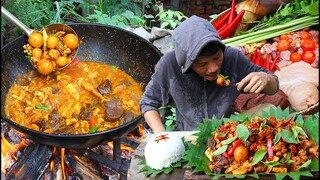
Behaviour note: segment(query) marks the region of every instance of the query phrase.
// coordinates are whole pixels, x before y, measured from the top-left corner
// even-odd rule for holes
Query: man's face
[[[217,76],[220,72],[223,60],[223,53],[220,49],[218,52],[213,55],[209,56],[198,56],[198,57],[191,67],[193,71],[194,71],[198,74],[204,78],[209,81],[213,81],[217,79]]]

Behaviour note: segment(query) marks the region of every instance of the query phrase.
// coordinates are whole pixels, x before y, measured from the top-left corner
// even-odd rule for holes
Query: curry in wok
[[[8,118],[25,127],[42,132],[58,134],[82,134],[107,130],[118,126],[127,122],[140,115],[139,102],[143,93],[141,84],[137,83],[133,78],[115,66],[94,62],[74,61],[78,63],[71,64],[68,68],[58,71],[46,76],[40,74],[35,71],[31,71],[18,78],[10,89],[6,97],[5,106],[5,112]]]

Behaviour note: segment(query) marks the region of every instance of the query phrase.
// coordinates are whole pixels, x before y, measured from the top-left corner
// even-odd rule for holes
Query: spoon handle
[[[1,14],[8,20],[20,28],[23,32],[29,36],[34,30],[29,28],[12,14],[8,11],[2,6],[1,7]]]

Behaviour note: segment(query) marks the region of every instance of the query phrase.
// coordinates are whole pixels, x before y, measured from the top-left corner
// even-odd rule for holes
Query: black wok
[[[97,24],[74,23],[76,24],[68,24],[75,30],[83,44],[80,44],[76,59],[87,61],[92,61],[105,63],[115,65],[133,77],[136,81],[141,83],[145,86],[149,81],[155,65],[160,58],[161,54],[152,44],[139,36],[130,32],[116,27]],[[8,123],[10,126],[26,135],[29,138],[36,142],[50,146],[69,148],[75,149],[91,147],[99,144],[104,141],[108,141],[120,138],[136,128],[143,120],[142,115],[126,123],[115,128],[100,132],[89,134],[83,134],[77,135],[73,134],[51,134],[32,130],[22,126],[7,118],[4,111],[4,106],[6,94],[16,78],[34,68],[25,57],[22,46],[27,43],[27,36],[23,35],[4,46],[1,50],[1,119]]]

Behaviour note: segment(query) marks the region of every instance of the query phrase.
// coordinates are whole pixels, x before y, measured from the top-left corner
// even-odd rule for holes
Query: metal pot
[[[160,51],[149,42],[135,34],[120,28],[98,24],[84,23],[68,24],[77,32],[79,39],[84,42],[79,45],[78,52],[76,58],[82,61],[92,61],[110,64],[118,67],[133,77],[136,81],[141,83],[146,86],[154,70],[155,65],[161,56]],[[69,148],[75,149],[91,147],[99,144],[105,141],[113,140],[125,135],[136,128],[144,119],[142,115],[126,123],[115,128],[100,132],[89,134],[51,134],[32,130],[18,124],[6,117],[4,110],[4,106],[6,95],[17,77],[31,70],[33,67],[24,56],[22,45],[27,44],[28,36],[23,35],[4,46],[1,50],[1,119],[8,123],[10,126],[26,135],[29,138],[36,142],[50,146]]]

